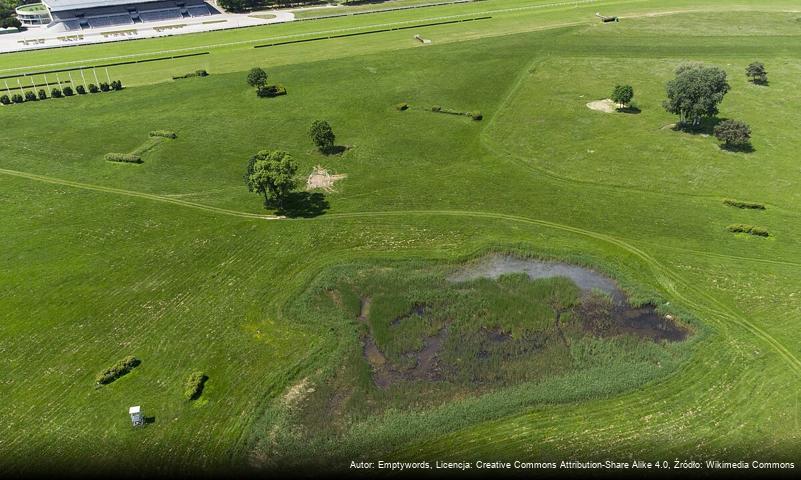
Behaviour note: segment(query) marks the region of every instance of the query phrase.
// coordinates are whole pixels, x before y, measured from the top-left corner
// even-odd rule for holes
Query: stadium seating
[[[50,26],[56,26],[65,31],[73,31],[152,22],[175,21],[183,18],[204,17],[220,13],[202,0],[166,0],[146,2],[137,2],[132,0],[131,3],[90,8],[78,8],[71,10],[53,12],[53,22]]]

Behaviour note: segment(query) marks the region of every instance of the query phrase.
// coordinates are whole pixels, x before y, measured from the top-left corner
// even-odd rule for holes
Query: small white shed
[[[140,406],[133,406],[129,408],[129,412],[133,426],[142,426],[144,423],[144,419],[142,415]]]

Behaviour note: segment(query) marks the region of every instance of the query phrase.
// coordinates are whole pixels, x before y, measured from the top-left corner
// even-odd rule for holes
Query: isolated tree
[[[664,108],[669,112],[680,116],[679,125],[684,126],[698,127],[703,117],[710,117],[718,114],[718,106],[730,88],[725,71],[715,66],[708,66],[698,63],[688,63],[679,66],[676,70],[676,77],[667,83],[666,88],[668,99],[663,102]]]
[[[632,86],[628,85],[617,85],[614,89],[611,96],[611,100],[618,104],[622,107],[626,107],[630,103],[634,96],[634,91]]]
[[[265,206],[273,206],[282,207],[286,198],[296,185],[295,175],[297,171],[297,165],[289,154],[283,151],[268,151],[264,150],[259,152],[250,159],[244,179],[249,191],[257,193],[264,197]]]
[[[335,135],[330,125],[327,121],[316,120],[312,124],[308,133],[313,142],[321,151],[326,152],[331,150],[334,145],[335,139]]]
[[[767,83],[767,72],[763,63],[759,62],[753,62],[746,67],[746,74],[749,79],[752,83],[759,84],[763,84]]]
[[[744,122],[736,120],[725,120],[714,127],[714,135],[719,141],[724,142],[725,147],[742,147],[750,143],[751,133],[750,127]]]
[[[247,77],[247,83],[252,87],[257,87],[265,85],[267,80],[267,74],[262,68],[256,67],[250,70]]]

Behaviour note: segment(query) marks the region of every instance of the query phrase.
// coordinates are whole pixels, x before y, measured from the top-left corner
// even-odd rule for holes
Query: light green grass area
[[[798,152],[801,13],[792,1],[625,1],[574,2],[490,0],[466,4],[0,56],[0,76],[206,51],[210,55],[113,67],[109,77],[123,81],[122,91],[0,106],[4,126],[0,164],[0,239],[0,471],[152,471],[181,473],[295,465],[345,469],[353,451],[373,459],[442,459],[683,458],[800,460],[797,383],[801,374],[801,253],[796,237],[801,229]],[[347,265],[454,265],[493,251],[509,251],[595,266],[615,278],[638,302],[657,297],[694,322],[698,334],[674,347],[677,360],[663,370],[629,369],[623,361],[602,372],[580,371],[464,396],[457,401],[414,407],[400,400],[393,411],[356,417],[337,426],[340,437],[308,435],[308,421],[286,412],[307,409],[316,398],[303,392],[333,384],[344,351],[358,347],[354,315],[327,316],[297,307],[300,298],[330,272]],[[677,65],[690,59],[724,67],[732,87],[720,107],[720,117],[745,120],[753,127],[753,153],[721,151],[714,137],[665,129],[677,119],[663,110],[664,85]],[[316,164],[345,175],[311,210],[296,210],[294,218],[274,219],[242,182],[248,158],[261,149],[286,149],[297,161],[302,182]],[[258,44],[438,21],[491,15],[485,20],[255,49]],[[586,102],[607,98],[616,83],[631,83],[640,114],[604,113],[586,108]],[[305,132],[317,118],[329,121],[346,153],[327,156],[316,151]],[[136,151],[155,129],[178,134],[148,151],[141,166],[106,162],[105,153]],[[289,94],[261,100],[245,82],[247,69],[261,65]],[[142,363],[112,384],[95,387],[96,374],[131,354]],[[755,59],[765,63],[771,83],[761,88],[745,82],[744,67]],[[200,399],[186,400],[185,380],[197,370],[208,376]],[[767,238],[727,232],[731,224],[759,225],[771,233]],[[433,106],[484,113],[482,121],[425,111]],[[153,423],[133,430],[126,409],[138,404]],[[730,208],[724,198],[765,204],[765,210]],[[172,81],[172,76],[206,68],[210,76]],[[594,12],[622,16],[618,24],[600,24]],[[81,84],[78,70],[57,75]],[[418,32],[434,42],[424,46],[412,38]],[[43,85],[43,75],[26,78]],[[400,101],[414,108],[398,112]]]

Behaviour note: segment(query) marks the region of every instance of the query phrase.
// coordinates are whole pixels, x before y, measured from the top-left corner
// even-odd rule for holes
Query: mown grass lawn
[[[329,268],[361,261],[457,262],[497,248],[589,262],[615,275],[633,295],[650,291],[694,317],[700,331],[687,361],[645,384],[621,382],[628,391],[600,391],[592,399],[546,384],[536,400],[521,393],[511,409],[493,411],[493,398],[473,398],[422,412],[402,410],[353,422],[335,443],[323,438],[308,447],[323,464],[357,452],[411,459],[481,456],[557,458],[570,454],[666,458],[709,455],[799,459],[797,392],[792,388],[801,372],[799,316],[798,184],[798,37],[799,13],[775,12],[793,3],[729,2],[605,2],[537,8],[518,0],[493,1],[271,27],[265,33],[310,34],[319,29],[362,27],[383,21],[419,21],[441,15],[494,11],[492,20],[424,29],[434,45],[416,46],[412,30],[262,49],[249,48],[261,34],[255,29],[1,56],[0,71],[37,66],[242,41],[252,43],[213,47],[209,56],[111,69],[129,87],[122,91],[4,107],[0,183],[2,252],[0,266],[0,465],[13,471],[63,467],[78,471],[105,469],[209,470],[272,463],[254,448],[276,428],[291,429],[281,411],[287,390],[337,364],[347,328],[289,308],[292,300]],[[755,152],[733,154],[720,150],[714,138],[662,128],[676,120],[661,109],[664,84],[677,64],[690,59],[725,67],[733,88],[721,105],[721,118],[743,119],[753,126]],[[347,175],[326,198],[325,210],[313,218],[269,220],[248,215],[269,213],[241,181],[249,156],[262,148],[287,150],[297,159],[304,177],[317,164]],[[584,104],[607,97],[616,83],[632,83],[640,115],[592,112]],[[340,156],[321,156],[305,135],[314,119],[329,120],[346,152]],[[259,100],[244,82],[245,70],[259,64],[289,91],[285,97]],[[159,128],[179,134],[145,154],[141,166],[104,162],[104,153],[133,151]],[[96,389],[94,375],[128,354],[141,359],[141,365],[114,383]],[[755,59],[767,64],[771,85],[759,88],[745,82],[743,67]],[[209,376],[200,400],[185,400],[184,380],[197,369]],[[771,232],[769,239],[735,235],[725,229],[734,223],[761,225]],[[131,430],[126,408],[139,404],[155,421],[142,430]],[[482,121],[426,111],[433,105],[485,114]],[[766,203],[765,211],[745,211],[723,205],[724,198]],[[600,25],[591,16],[599,7],[624,17],[620,24]],[[207,67],[210,77],[170,81],[171,75]],[[651,12],[686,9],[714,12],[647,16]],[[402,100],[413,107],[402,113],[394,108]]]

